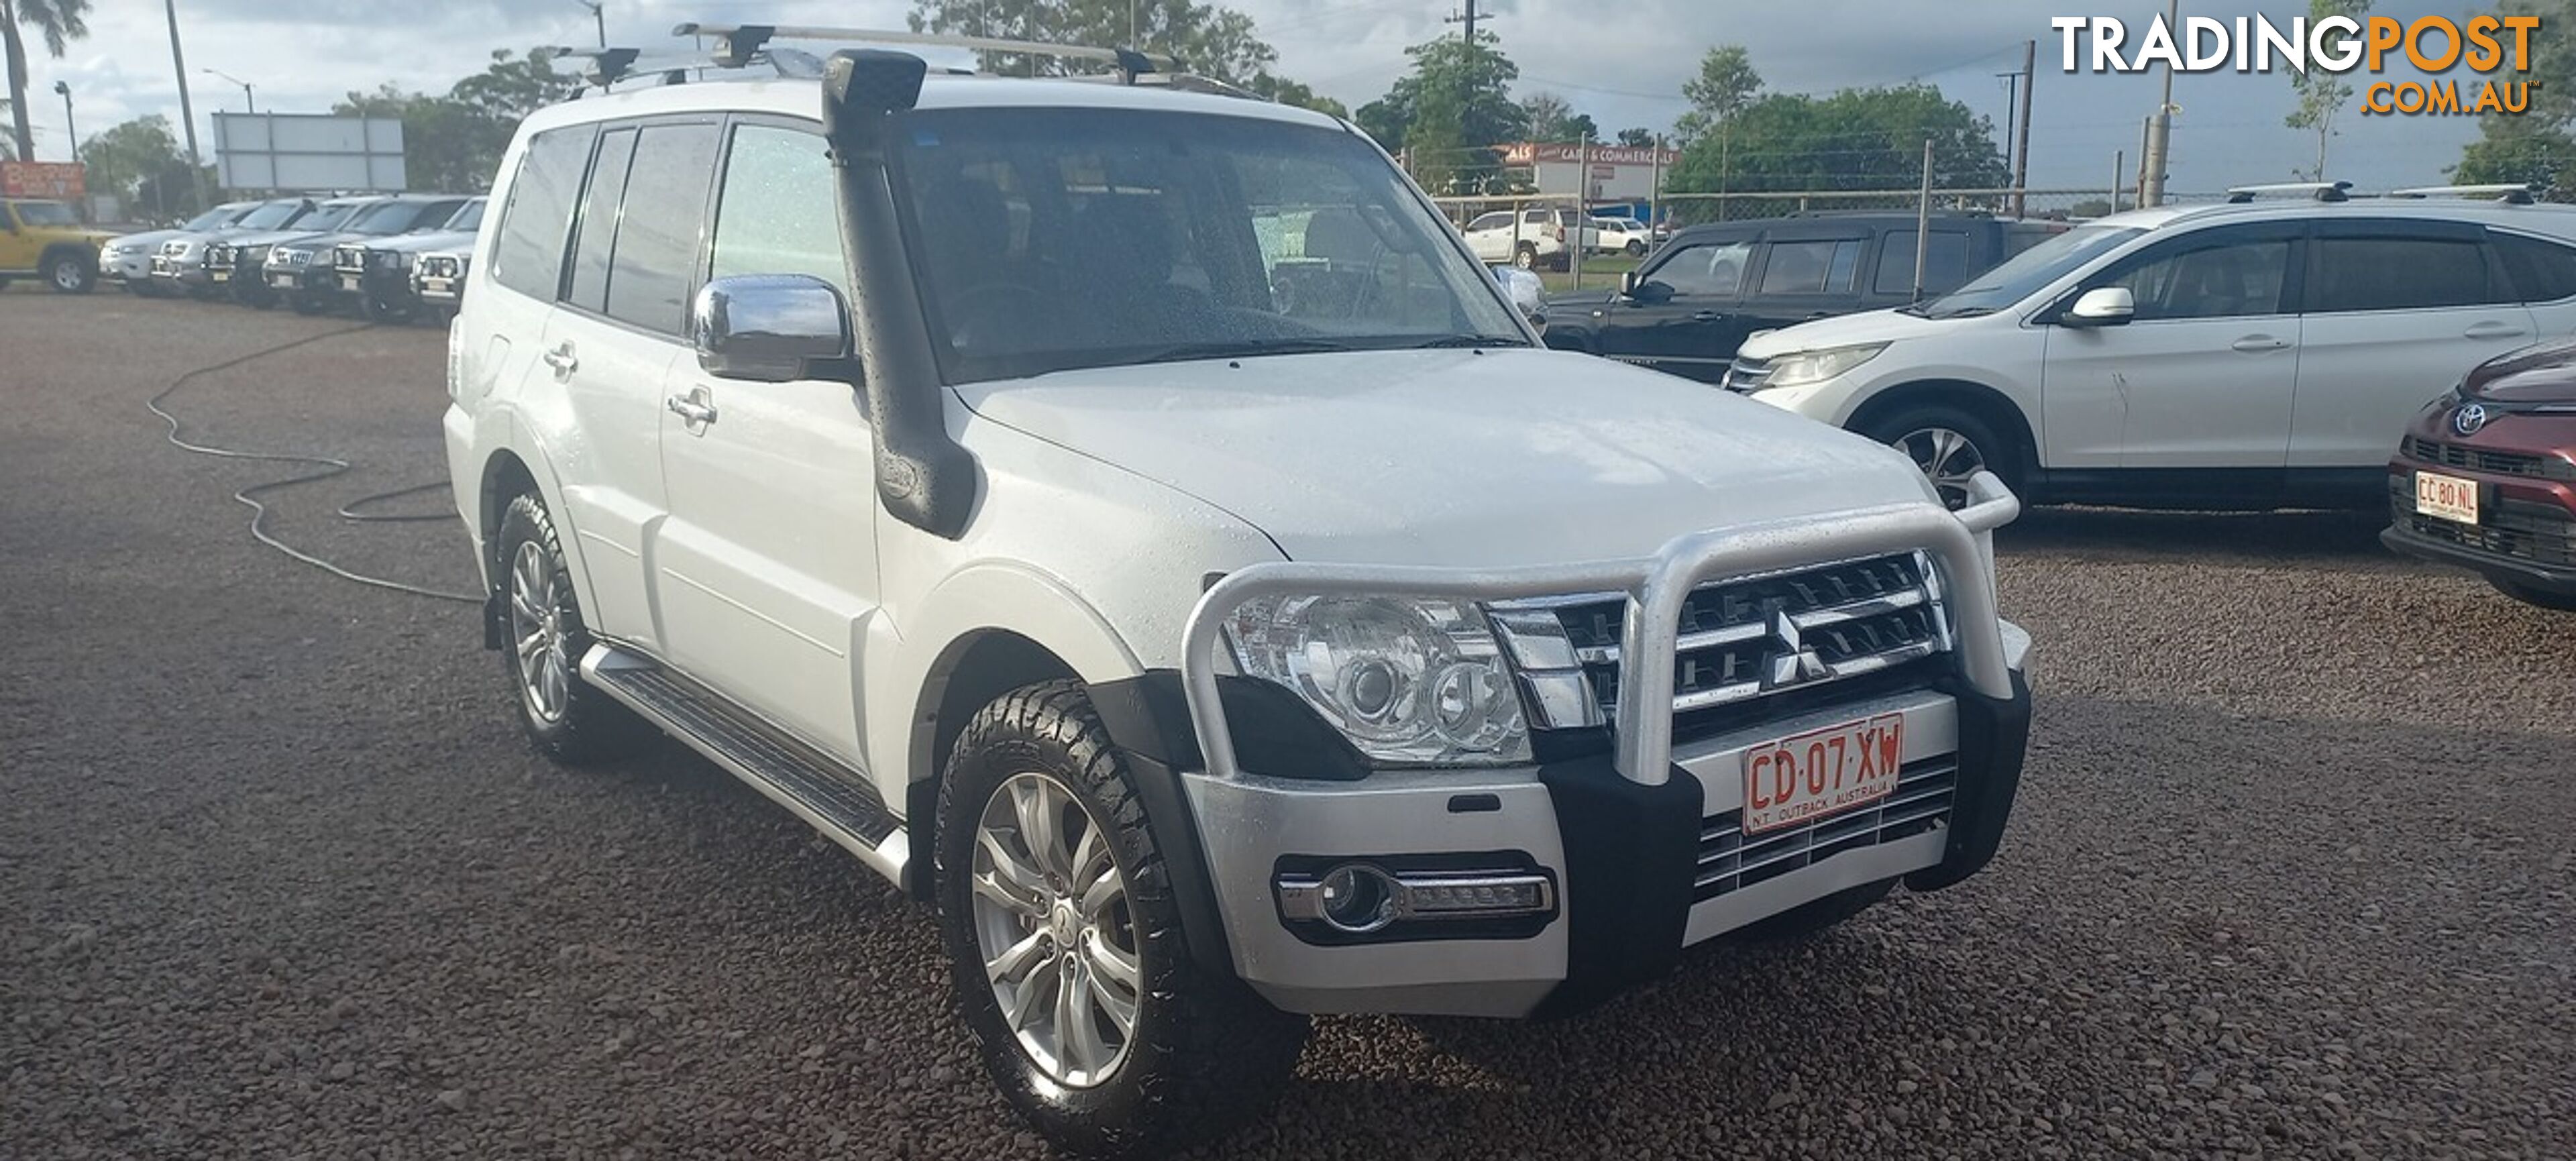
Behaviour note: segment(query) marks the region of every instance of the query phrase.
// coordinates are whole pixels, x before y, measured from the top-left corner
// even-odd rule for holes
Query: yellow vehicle
[[[59,201],[10,198],[0,200],[0,287],[17,277],[40,276],[58,293],[88,293],[97,279],[99,245],[112,234],[84,227],[70,206]]]

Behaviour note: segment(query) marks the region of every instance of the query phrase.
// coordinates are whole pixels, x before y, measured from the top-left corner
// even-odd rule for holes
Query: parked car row
[[[2213,205],[2136,210],[2076,226],[1941,217],[1923,245],[1913,216],[1790,219],[1685,229],[1611,294],[1550,305],[1546,341],[1679,374],[1882,440],[1907,452],[1951,505],[1967,504],[1977,473],[1991,471],[2027,500],[2215,509],[2387,505],[2393,548],[2477,570],[2510,595],[2561,607],[2576,604],[2576,346],[2543,343],[2576,334],[2576,207],[2542,205],[2482,187],[2355,199],[2331,183]]]
[[[383,322],[451,318],[486,200],[479,196],[408,194],[323,198],[293,197],[220,205],[175,229],[106,237],[98,244],[94,265],[98,277],[140,296],[227,299],[265,310],[283,304],[304,315],[346,310]]]

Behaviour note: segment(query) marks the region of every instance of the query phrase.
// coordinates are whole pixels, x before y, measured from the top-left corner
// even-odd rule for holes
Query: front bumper
[[[112,255],[102,251],[97,274],[105,282],[120,285],[148,281],[152,272],[152,254],[145,252],[127,252]]]
[[[2552,595],[2576,597],[2576,484],[2561,480],[2505,475],[2400,459],[2391,461],[2389,482],[2391,526],[2382,532],[2382,544],[2403,555],[2473,571],[2485,577]],[[2480,523],[2469,525],[2417,513],[2414,501],[2414,475],[2419,469],[2476,482],[2480,496]]]
[[[335,270],[327,263],[297,266],[263,265],[259,271],[260,283],[272,293],[328,297],[337,296],[340,292]]]
[[[1297,1012],[1382,1012],[1513,1017],[1578,1011],[1670,969],[1685,947],[1857,885],[1898,877],[1919,891],[1949,886],[1980,870],[1997,850],[2018,786],[2031,706],[2024,666],[2030,639],[1995,616],[1985,535],[2019,511],[2000,483],[1981,476],[1977,503],[1956,516],[1918,503],[1822,520],[1683,537],[1648,563],[1477,576],[1276,563],[1239,571],[1210,588],[1192,617],[1179,680],[1186,709],[1114,693],[1094,699],[1145,781],[1173,788],[1146,792],[1148,814],[1187,829],[1172,852],[1178,897],[1203,929],[1189,937],[1193,955],[1221,963],[1275,1005]],[[1611,589],[1627,591],[1633,648],[1622,654],[1616,750],[1500,771],[1380,772],[1341,782],[1268,777],[1239,765],[1235,725],[1272,770],[1288,748],[1240,679],[1218,677],[1219,622],[1246,598],[1285,593],[1396,591],[1488,601]],[[1708,581],[1900,550],[1922,550],[1942,569],[1960,667],[1928,687],[1885,693],[1675,747],[1671,714],[1675,629],[1683,597]],[[1520,930],[1414,928],[1404,939],[1348,940],[1290,921],[1283,885],[1291,868],[1349,864],[1538,875],[1554,885],[1554,907]],[[1903,714],[1905,779],[1888,801],[1752,840],[1739,840],[1746,751],[1819,725]],[[1191,737],[1173,737],[1172,719],[1187,721]]]

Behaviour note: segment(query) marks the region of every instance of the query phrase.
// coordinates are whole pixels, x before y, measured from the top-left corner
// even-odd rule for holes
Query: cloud
[[[2032,145],[2034,186],[2108,186],[2114,151],[2136,152],[2138,122],[2155,109],[2157,78],[2059,73],[2049,17],[2076,12],[2057,0],[1996,0],[1936,5],[1923,0],[1796,0],[1794,11],[1736,0],[1638,0],[1612,7],[1589,0],[1486,0],[1487,24],[1524,73],[1520,92],[1556,91],[1606,128],[1667,128],[1686,107],[1678,92],[1710,45],[1744,44],[1773,91],[1810,92],[1921,80],[1991,117],[2000,136],[2008,108],[2006,85],[1993,74],[2017,68],[2023,41],[2040,41]],[[345,93],[388,83],[438,92],[487,65],[492,50],[593,42],[592,16],[580,0],[460,0],[412,4],[371,0],[180,0],[180,15],[197,115],[241,107],[240,89],[196,70],[215,68],[253,83],[262,110],[322,112]],[[1378,96],[1406,68],[1405,46],[1455,31],[1447,3],[1376,0],[1235,0],[1280,51],[1282,71],[1356,107]],[[2190,76],[2177,79],[2174,189],[2213,190],[2241,182],[2281,180],[2313,154],[2313,139],[2280,123],[2292,106],[2285,77]],[[177,91],[159,4],[95,5],[90,35],[59,62],[36,57],[30,111],[52,130],[60,104],[37,99],[58,77],[73,84],[85,133],[155,111],[179,120]],[[662,46],[678,21],[732,17],[794,23],[902,27],[908,0],[606,0],[610,39],[619,44]],[[2476,132],[2470,118],[2365,118],[2347,113],[2333,147],[2337,173],[2368,186],[2433,182]],[[2305,2],[2218,5],[2195,0],[2196,15],[2303,15]],[[2143,23],[2165,7],[2159,0],[2099,0],[2084,12]],[[2456,14],[2459,0],[2382,0],[2375,12],[2403,18]]]

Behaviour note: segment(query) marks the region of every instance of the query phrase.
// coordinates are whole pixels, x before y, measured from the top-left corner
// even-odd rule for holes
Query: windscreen
[[[1319,351],[1526,343],[1490,275],[1471,261],[1376,149],[1342,130],[1237,117],[1100,109],[950,109],[909,113],[895,136],[913,252],[946,373],[953,382],[1015,377],[1073,368]]]
[[[448,222],[444,225],[444,229],[454,231],[473,231],[479,229],[487,202],[483,201],[475,201],[469,203]]]
[[[425,225],[435,225],[439,214],[453,212],[452,206],[443,208],[436,203],[422,202],[386,202],[369,207],[350,220],[346,228],[348,232],[371,235],[391,235],[404,233]],[[424,223],[423,218],[433,219]]]
[[[1923,305],[1918,312],[1931,318],[1953,318],[1987,314],[2006,309],[2097,257],[2146,232],[2136,227],[2086,226],[2060,234],[2021,253],[1954,292]]]
[[[362,208],[355,204],[325,205],[317,208],[309,215],[292,223],[294,229],[327,232],[338,229]]]
[[[262,206],[241,220],[238,224],[241,228],[252,231],[276,229],[290,223],[304,206],[300,202],[272,202]]]
[[[30,226],[71,226],[77,224],[77,218],[69,206],[52,202],[21,202],[16,205],[17,216],[23,224]]]
[[[204,231],[221,227],[233,219],[242,210],[237,204],[214,208],[184,222],[180,228],[187,231]]]

